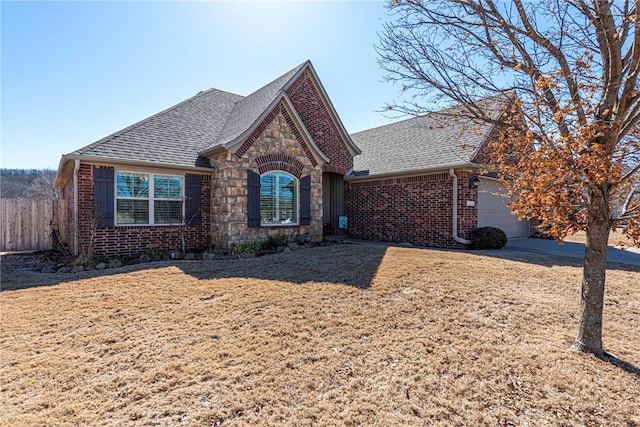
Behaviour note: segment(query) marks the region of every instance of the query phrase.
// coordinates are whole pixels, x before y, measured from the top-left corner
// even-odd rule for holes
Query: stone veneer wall
[[[309,233],[313,241],[322,241],[322,169],[320,165],[314,166],[309,156],[296,137],[296,130],[289,125],[279,105],[270,116],[273,118],[253,141],[250,146],[243,145],[240,158],[235,153],[225,152],[212,157],[215,170],[212,201],[212,243],[216,246],[228,249],[235,245],[252,240],[263,241],[272,235],[285,234],[291,238]],[[247,169],[260,173],[258,160],[273,158],[278,154],[284,155],[280,158],[286,163],[287,158],[295,159],[297,167],[287,168],[291,172],[299,172],[299,177],[311,175],[311,224],[307,226],[273,226],[248,228],[248,212]]]
[[[78,174],[78,191],[79,209],[78,213],[79,223],[79,251],[87,251],[88,244],[93,233],[93,255],[135,254],[151,249],[163,251],[174,250],[181,250],[181,226],[165,225],[152,226],[146,225],[133,225],[99,228],[93,232],[94,216],[93,183],[93,171],[95,166],[88,164],[81,164]],[[201,199],[202,225],[186,227],[185,236],[187,250],[205,249],[209,244],[211,181],[211,175],[202,175]],[[73,213],[70,211],[70,230],[72,230]],[[72,190],[65,190],[65,194]]]
[[[349,217],[348,232],[349,237],[371,240],[401,242],[408,242],[415,245],[448,248],[463,248],[467,246],[452,240],[452,179],[447,172],[436,174],[345,183],[345,214]],[[458,176],[458,236],[467,239],[471,230],[477,227],[477,189],[469,189],[469,179],[473,174],[466,172],[456,172]],[[467,200],[475,201],[475,207],[466,207]]]

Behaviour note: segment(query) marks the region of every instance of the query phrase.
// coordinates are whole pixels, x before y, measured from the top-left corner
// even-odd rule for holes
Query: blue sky
[[[186,99],[205,89],[212,87],[243,95],[250,93],[306,60],[311,60],[347,130],[354,132],[391,122],[379,112],[399,94],[399,87],[382,82],[384,74],[379,68],[374,48],[385,17],[385,1],[372,2],[180,2],[1,2],[1,166],[5,168],[57,168],[61,156]]]

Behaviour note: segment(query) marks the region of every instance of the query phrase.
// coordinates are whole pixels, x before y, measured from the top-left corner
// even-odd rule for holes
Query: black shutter
[[[114,169],[110,168],[94,168],[94,185],[93,189],[94,205],[94,213],[96,221],[96,225],[101,228],[114,226],[114,211],[115,207],[114,196]]]
[[[202,225],[202,213],[201,209],[202,197],[201,198],[202,176],[188,175],[185,178],[185,223],[188,225]]]
[[[300,180],[300,225],[310,225],[311,217],[311,175],[304,176]]]
[[[260,227],[261,218],[260,207],[260,175],[250,170],[247,171],[248,183],[248,227]]]

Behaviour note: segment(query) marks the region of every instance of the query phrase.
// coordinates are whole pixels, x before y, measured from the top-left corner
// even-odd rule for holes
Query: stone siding
[[[435,174],[345,183],[345,212],[348,217],[348,236],[368,240],[400,242],[408,242],[414,245],[447,248],[467,248],[452,238],[452,179],[447,172]],[[470,188],[469,180],[473,174],[466,172],[458,172],[458,236],[467,239],[470,233],[477,225],[477,189]],[[467,207],[467,200],[475,201],[475,206]]]
[[[322,237],[322,170],[311,157],[307,147],[302,145],[297,136],[298,132],[284,114],[282,106],[277,106],[260,127],[264,130],[259,134],[251,137],[251,144],[243,144],[237,153],[223,152],[211,158],[215,168],[212,203],[212,243],[216,246],[228,249],[248,241],[265,241],[270,235],[285,234],[291,239],[309,233],[313,241],[320,241]],[[259,173],[264,173],[271,170],[284,170],[298,177],[311,175],[311,224],[307,226],[269,226],[248,228],[248,204],[247,169]]]

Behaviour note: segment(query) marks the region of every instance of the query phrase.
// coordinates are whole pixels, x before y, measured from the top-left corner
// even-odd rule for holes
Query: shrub
[[[503,230],[493,227],[481,227],[471,231],[471,239],[472,243],[471,245],[472,249],[499,249],[504,247],[507,242],[507,236]]]
[[[262,246],[259,242],[255,241],[248,241],[238,246],[234,246],[232,250],[232,254],[254,254],[262,250]]]
[[[212,248],[207,248],[205,251],[205,253],[209,254],[218,255],[222,255],[223,253],[222,249],[218,247],[210,247]]]
[[[273,236],[269,236],[267,240],[262,243],[262,248],[268,250],[275,249],[281,247],[287,246],[289,239],[285,234],[278,234]]]
[[[157,256],[161,254],[159,250],[149,248],[149,249],[144,250],[142,254],[151,257]]]

